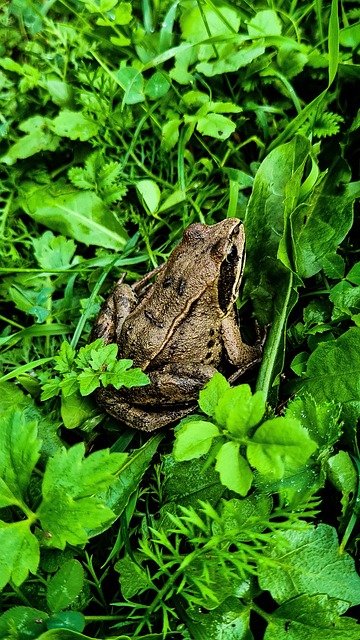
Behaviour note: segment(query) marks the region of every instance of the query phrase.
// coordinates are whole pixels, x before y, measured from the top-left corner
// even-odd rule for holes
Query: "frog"
[[[130,286],[124,282],[126,274],[121,277],[100,309],[91,334],[91,341],[102,337],[105,345],[116,343],[118,347],[118,358],[132,359],[134,367],[140,367],[150,380],[147,386],[116,389],[110,385],[95,390],[96,401],[105,411],[126,425],[142,431],[154,431],[181,419],[196,409],[199,393],[210,380],[216,371],[223,373],[232,384],[251,367],[261,360],[263,340],[258,336],[254,347],[242,341],[236,306],[246,258],[244,224],[237,218],[230,217],[211,225],[198,222],[190,224],[184,231],[182,239],[172,251],[167,261]]]

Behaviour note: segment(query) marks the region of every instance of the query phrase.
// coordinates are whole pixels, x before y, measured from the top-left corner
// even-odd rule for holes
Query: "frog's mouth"
[[[225,313],[227,313],[235,302],[237,298],[242,275],[245,263],[245,246],[244,246],[240,256],[236,241],[233,239],[239,234],[239,228],[233,230],[227,253],[221,265],[218,286],[218,299],[221,310]]]

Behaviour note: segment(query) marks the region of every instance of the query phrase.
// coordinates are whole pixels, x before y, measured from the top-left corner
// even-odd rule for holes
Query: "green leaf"
[[[330,253],[332,254],[325,255],[322,261],[322,267],[325,274],[328,278],[336,279],[340,279],[344,277],[345,266],[345,262],[343,257],[336,253]]]
[[[263,531],[266,526],[264,523],[268,521],[273,505],[272,499],[267,494],[256,494],[254,493],[243,499],[232,498],[229,500],[223,500],[221,508],[221,523],[214,521],[213,528],[216,534],[222,532],[234,536],[235,540],[244,539],[249,540],[249,531]]]
[[[225,391],[230,388],[230,384],[223,375],[218,372],[216,372],[211,379],[199,393],[199,406],[202,411],[209,416],[213,416],[214,412],[219,400]]]
[[[161,196],[160,190],[157,184],[151,180],[145,179],[136,182],[136,188],[141,200],[144,202],[145,206],[151,213],[155,213],[158,208]]]
[[[2,416],[0,435],[0,476],[16,499],[22,502],[27,491],[31,475],[40,455],[40,450],[41,442],[37,437],[37,424],[35,420],[29,420],[22,410],[15,408],[11,408],[5,412]]]
[[[29,572],[35,574],[38,568],[40,558],[39,545],[37,538],[33,534],[30,529],[31,523],[28,519],[19,522],[9,523],[0,521],[0,590],[11,580],[18,586],[24,582],[28,576]]]
[[[115,4],[116,7],[115,12],[115,23],[119,25],[126,25],[130,23],[132,19],[132,4],[128,2],[120,2]]]
[[[248,463],[240,453],[240,445],[234,441],[229,441],[222,446],[216,455],[216,469],[220,475],[221,482],[228,488],[243,496],[246,496],[252,484],[253,475]]]
[[[164,96],[168,91],[171,85],[165,74],[160,72],[155,72],[147,81],[145,87],[145,93],[151,100],[156,100]]]
[[[94,412],[94,401],[81,395],[79,391],[78,391],[68,396],[62,396],[61,401],[61,417],[64,423],[64,426],[68,429],[73,429],[82,426],[85,421],[93,416]]]
[[[272,613],[263,640],[308,640],[312,638],[319,640],[357,640],[359,636],[359,626],[354,618],[340,617],[348,607],[347,603],[340,599],[330,598],[326,595],[318,594],[310,596],[303,594],[286,602]]]
[[[360,285],[360,262],[357,262],[350,270],[347,275],[346,279],[354,284],[359,285]]]
[[[256,13],[255,17],[251,19],[248,23],[248,32],[250,36],[255,37],[261,37],[265,35],[269,36],[276,35],[281,35],[282,28],[282,24],[276,12],[271,10],[263,10]]]
[[[84,544],[89,539],[85,530],[102,526],[106,521],[110,521],[114,516],[113,511],[104,505],[104,501],[96,495],[109,487],[115,482],[114,474],[122,467],[127,455],[115,453],[110,454],[108,450],[101,450],[93,453],[84,459],[85,447],[80,443],[67,450],[61,449],[48,461],[43,480],[42,488],[43,500],[40,505],[37,515],[53,546],[64,549],[67,542],[71,544]]]
[[[249,385],[245,384],[236,387],[227,389],[220,398],[214,412],[214,416],[218,424],[228,429],[231,434],[238,437],[242,437],[246,435],[249,430],[260,422],[265,412],[265,403],[263,393],[259,391],[252,395],[251,390]]]
[[[50,580],[47,585],[46,597],[49,608],[53,613],[69,607],[74,601],[80,593],[83,587],[84,581],[84,571],[82,566],[79,561],[72,559],[64,563]]]
[[[75,358],[76,353],[74,349],[70,345],[66,339],[61,343],[58,355],[54,359],[56,363],[53,368],[62,373],[71,373],[72,369]]]
[[[37,640],[38,636],[43,632],[46,631],[46,622],[48,615],[46,612],[33,608],[25,606],[17,606],[10,608],[0,616],[0,637],[6,640],[14,638],[17,640]],[[16,637],[12,633],[15,628],[16,632]]]
[[[327,462],[328,472],[328,478],[335,488],[342,493],[341,503],[342,507],[342,515],[345,515],[346,512],[352,497],[356,495],[358,478],[354,465],[348,453],[342,450],[337,453],[338,454],[331,456]]]
[[[150,378],[139,368],[130,368],[133,361],[131,360],[122,359],[115,362],[110,371],[101,374],[100,379],[105,385],[111,383],[117,390],[122,386],[129,388],[136,386],[144,386],[150,383]]]
[[[325,258],[325,265],[328,264],[329,254],[335,254],[339,245],[343,240],[351,227],[353,222],[353,204],[355,195],[351,186],[347,184],[350,178],[348,164],[340,157],[336,157],[329,171],[320,178],[303,205],[296,208],[291,216],[291,223],[294,257],[297,270],[301,278],[307,278],[313,276],[321,270]]]
[[[308,393],[297,397],[289,403],[286,412],[286,417],[296,418],[308,432],[310,436],[321,448],[333,446],[338,440],[342,432],[342,427],[340,419],[341,411],[341,407],[332,402],[318,404]]]
[[[360,327],[353,327],[333,341],[320,343],[308,359],[306,373],[302,383],[303,389],[309,392],[317,402],[329,402],[348,403],[360,400],[360,388],[359,384],[360,368]]]
[[[232,35],[238,31],[240,24],[240,13],[237,8],[229,5],[211,6],[206,4],[200,9],[197,5],[193,5],[182,12],[180,20],[182,35],[185,40],[196,43],[209,38],[209,35],[213,36],[222,35]],[[214,53],[210,47],[211,54]]]
[[[118,222],[115,216],[93,191],[80,192],[74,187],[59,181],[40,187],[35,183],[22,183],[23,190],[21,203],[26,213],[37,222],[88,245],[94,245],[112,249],[119,251],[123,249],[127,240],[127,235],[124,229]]]
[[[279,417],[267,421],[258,428],[252,438],[250,443],[247,448],[247,456],[250,464],[256,468],[260,473],[265,475],[272,479],[281,479],[291,475],[299,470],[304,466],[311,455],[316,449],[317,445],[310,437],[307,431],[296,418]]]
[[[115,344],[109,344],[104,346],[99,349],[92,349],[91,353],[91,357],[89,361],[91,368],[95,371],[102,370],[103,367],[107,366],[111,366],[115,364],[117,356],[118,349],[118,345],[114,343]],[[131,360],[125,361],[131,365],[132,361]]]
[[[64,640],[68,638],[72,638],[81,640],[82,639],[86,640],[87,636],[84,636],[79,633],[74,633],[73,635],[69,635],[71,631],[80,632],[84,629],[86,623],[84,615],[78,611],[62,611],[51,616],[47,620],[46,625],[49,630],[56,629],[61,630],[56,632],[50,633],[47,636],[45,633],[43,637],[53,638],[57,638],[60,640]]]
[[[120,85],[124,90],[123,103],[129,105],[136,104],[145,100],[144,91],[143,93],[144,83],[143,77],[139,70],[133,67],[121,67],[116,73],[115,75]]]
[[[208,136],[222,140],[229,138],[236,128],[236,124],[226,117],[220,114],[213,113],[209,113],[205,116],[199,117],[197,121],[196,128],[202,135]],[[188,117],[184,116],[185,123]]]
[[[202,62],[198,63],[196,68],[198,72],[203,74],[208,77],[238,71],[240,68],[248,66],[254,60],[262,55],[265,51],[265,47],[262,40],[258,40],[252,43],[244,40],[243,35],[232,39],[231,43],[227,45],[219,45],[221,55],[213,61]]]
[[[39,264],[43,269],[48,270],[52,269],[57,270],[66,269],[70,267],[71,260],[76,250],[76,246],[73,240],[68,240],[62,236],[55,237],[51,231],[47,231],[38,238],[33,238],[33,243],[35,256]]]
[[[56,79],[52,79],[48,78],[46,81],[46,86],[50,96],[53,102],[57,105],[61,107],[71,107],[73,102],[73,93],[74,95],[73,87],[67,83],[63,81]]]
[[[220,436],[219,427],[210,422],[199,420],[194,420],[181,424],[175,434],[175,440],[173,454],[176,461],[183,461],[197,458],[209,452],[214,437]]]
[[[303,594],[312,595],[321,594],[347,601],[351,607],[360,604],[360,578],[356,572],[353,559],[346,553],[340,554],[337,536],[335,529],[325,524],[321,524],[316,527],[308,526],[304,531],[295,531],[279,532],[274,539],[273,544],[266,549],[271,561],[271,565],[266,561],[259,563],[259,581],[262,589],[269,590],[273,598],[279,603],[283,603],[290,599]]]
[[[253,640],[253,636],[250,630],[250,617],[251,607],[242,603],[237,597],[230,596],[216,608],[210,611],[203,612],[200,607],[191,612],[191,619],[195,621],[195,628],[201,632],[203,638],[207,638],[213,640]]]
[[[119,517],[126,507],[131,497],[138,488],[142,477],[149,466],[154,455],[163,437],[162,435],[158,435],[151,438],[141,447],[129,455],[122,466],[120,472],[106,490],[97,495],[103,500],[107,508],[111,509],[114,515],[112,519],[111,524]],[[109,527],[109,523],[105,523],[95,528],[91,528],[87,533],[90,538],[97,535]]]
[[[79,374],[76,378],[76,388],[79,383],[80,394],[85,397],[89,395],[95,391],[100,385],[100,379],[98,373],[93,371],[92,369],[86,369]]]
[[[257,390],[263,390],[266,398],[271,389],[275,396],[274,383],[282,371],[285,346],[285,331],[288,316],[297,299],[297,289],[299,282],[293,274],[292,267],[291,245],[289,243],[288,220],[300,196],[301,181],[310,149],[309,141],[297,135],[292,141],[272,151],[261,164],[255,177],[253,190],[247,208],[245,223],[247,238],[247,276],[244,293],[251,297],[255,314],[261,324],[272,324],[266,343],[257,383]]]
[[[53,121],[48,121],[48,126],[57,136],[70,138],[72,140],[77,140],[85,141],[97,135],[99,129],[99,125],[91,117],[87,117],[80,112],[63,109]]]
[[[140,591],[151,587],[151,582],[146,572],[138,563],[133,561],[127,554],[126,556],[117,561],[113,569],[119,573],[119,577],[121,588],[121,592],[125,599],[130,599]]]
[[[39,128],[34,131],[20,138],[19,141],[12,145],[8,150],[6,154],[0,157],[0,162],[9,165],[13,165],[18,159],[22,159],[30,157],[42,151],[48,150],[49,151],[55,151],[59,144],[59,138],[52,133],[43,128]]]

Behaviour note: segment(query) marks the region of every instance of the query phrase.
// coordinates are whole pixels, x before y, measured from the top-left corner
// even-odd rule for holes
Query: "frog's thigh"
[[[117,419],[134,428],[144,431],[153,431],[163,427],[184,417],[193,411],[195,403],[191,403],[187,406],[172,408],[168,407],[162,410],[157,407],[152,408],[150,407],[144,408],[140,406],[135,406],[122,400],[120,403],[115,397],[113,393],[109,392],[105,389],[101,389],[97,396],[97,403],[101,406],[111,415]]]
[[[252,346],[245,344],[242,340],[238,323],[235,318],[235,313],[230,315],[223,320],[221,329],[223,342],[227,355],[228,361],[235,366],[239,368],[235,377],[239,376],[261,359],[262,350],[258,345]]]
[[[162,405],[180,405],[186,402],[197,400],[199,392],[211,378],[216,371],[214,367],[207,365],[200,365],[197,363],[189,363],[181,366],[177,365],[167,365],[160,370],[147,373],[150,379],[150,384],[146,386],[120,390],[121,397],[132,404],[147,406],[157,405],[161,408]]]
[[[135,307],[137,303],[137,297],[130,286],[122,283],[122,279],[120,279],[113,289],[109,296],[104,302],[101,308],[94,327],[91,334],[91,341],[99,338],[103,338],[106,345],[107,344],[118,342],[122,326],[126,318]]]

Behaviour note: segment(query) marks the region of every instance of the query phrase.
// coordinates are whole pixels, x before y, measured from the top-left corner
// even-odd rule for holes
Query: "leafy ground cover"
[[[48,0],[14,0],[4,4],[0,22],[1,283],[0,576],[1,599],[0,638],[58,640],[126,638],[215,640],[358,639],[360,596],[359,557],[360,455],[356,429],[360,413],[360,277],[358,220],[359,114],[358,108],[360,23],[360,2],[323,1],[230,2],[207,0]],[[165,260],[187,225],[197,220],[211,224],[229,215],[244,219],[247,238],[247,262],[239,305],[244,336],[253,341],[254,321],[270,327],[260,369],[234,388],[218,373],[200,394],[198,412],[175,427],[150,436],[124,427],[98,409],[91,394],[101,383],[131,386],[147,383],[143,373],[116,359],[116,347],[87,342],[102,299],[125,270],[130,283]]]

